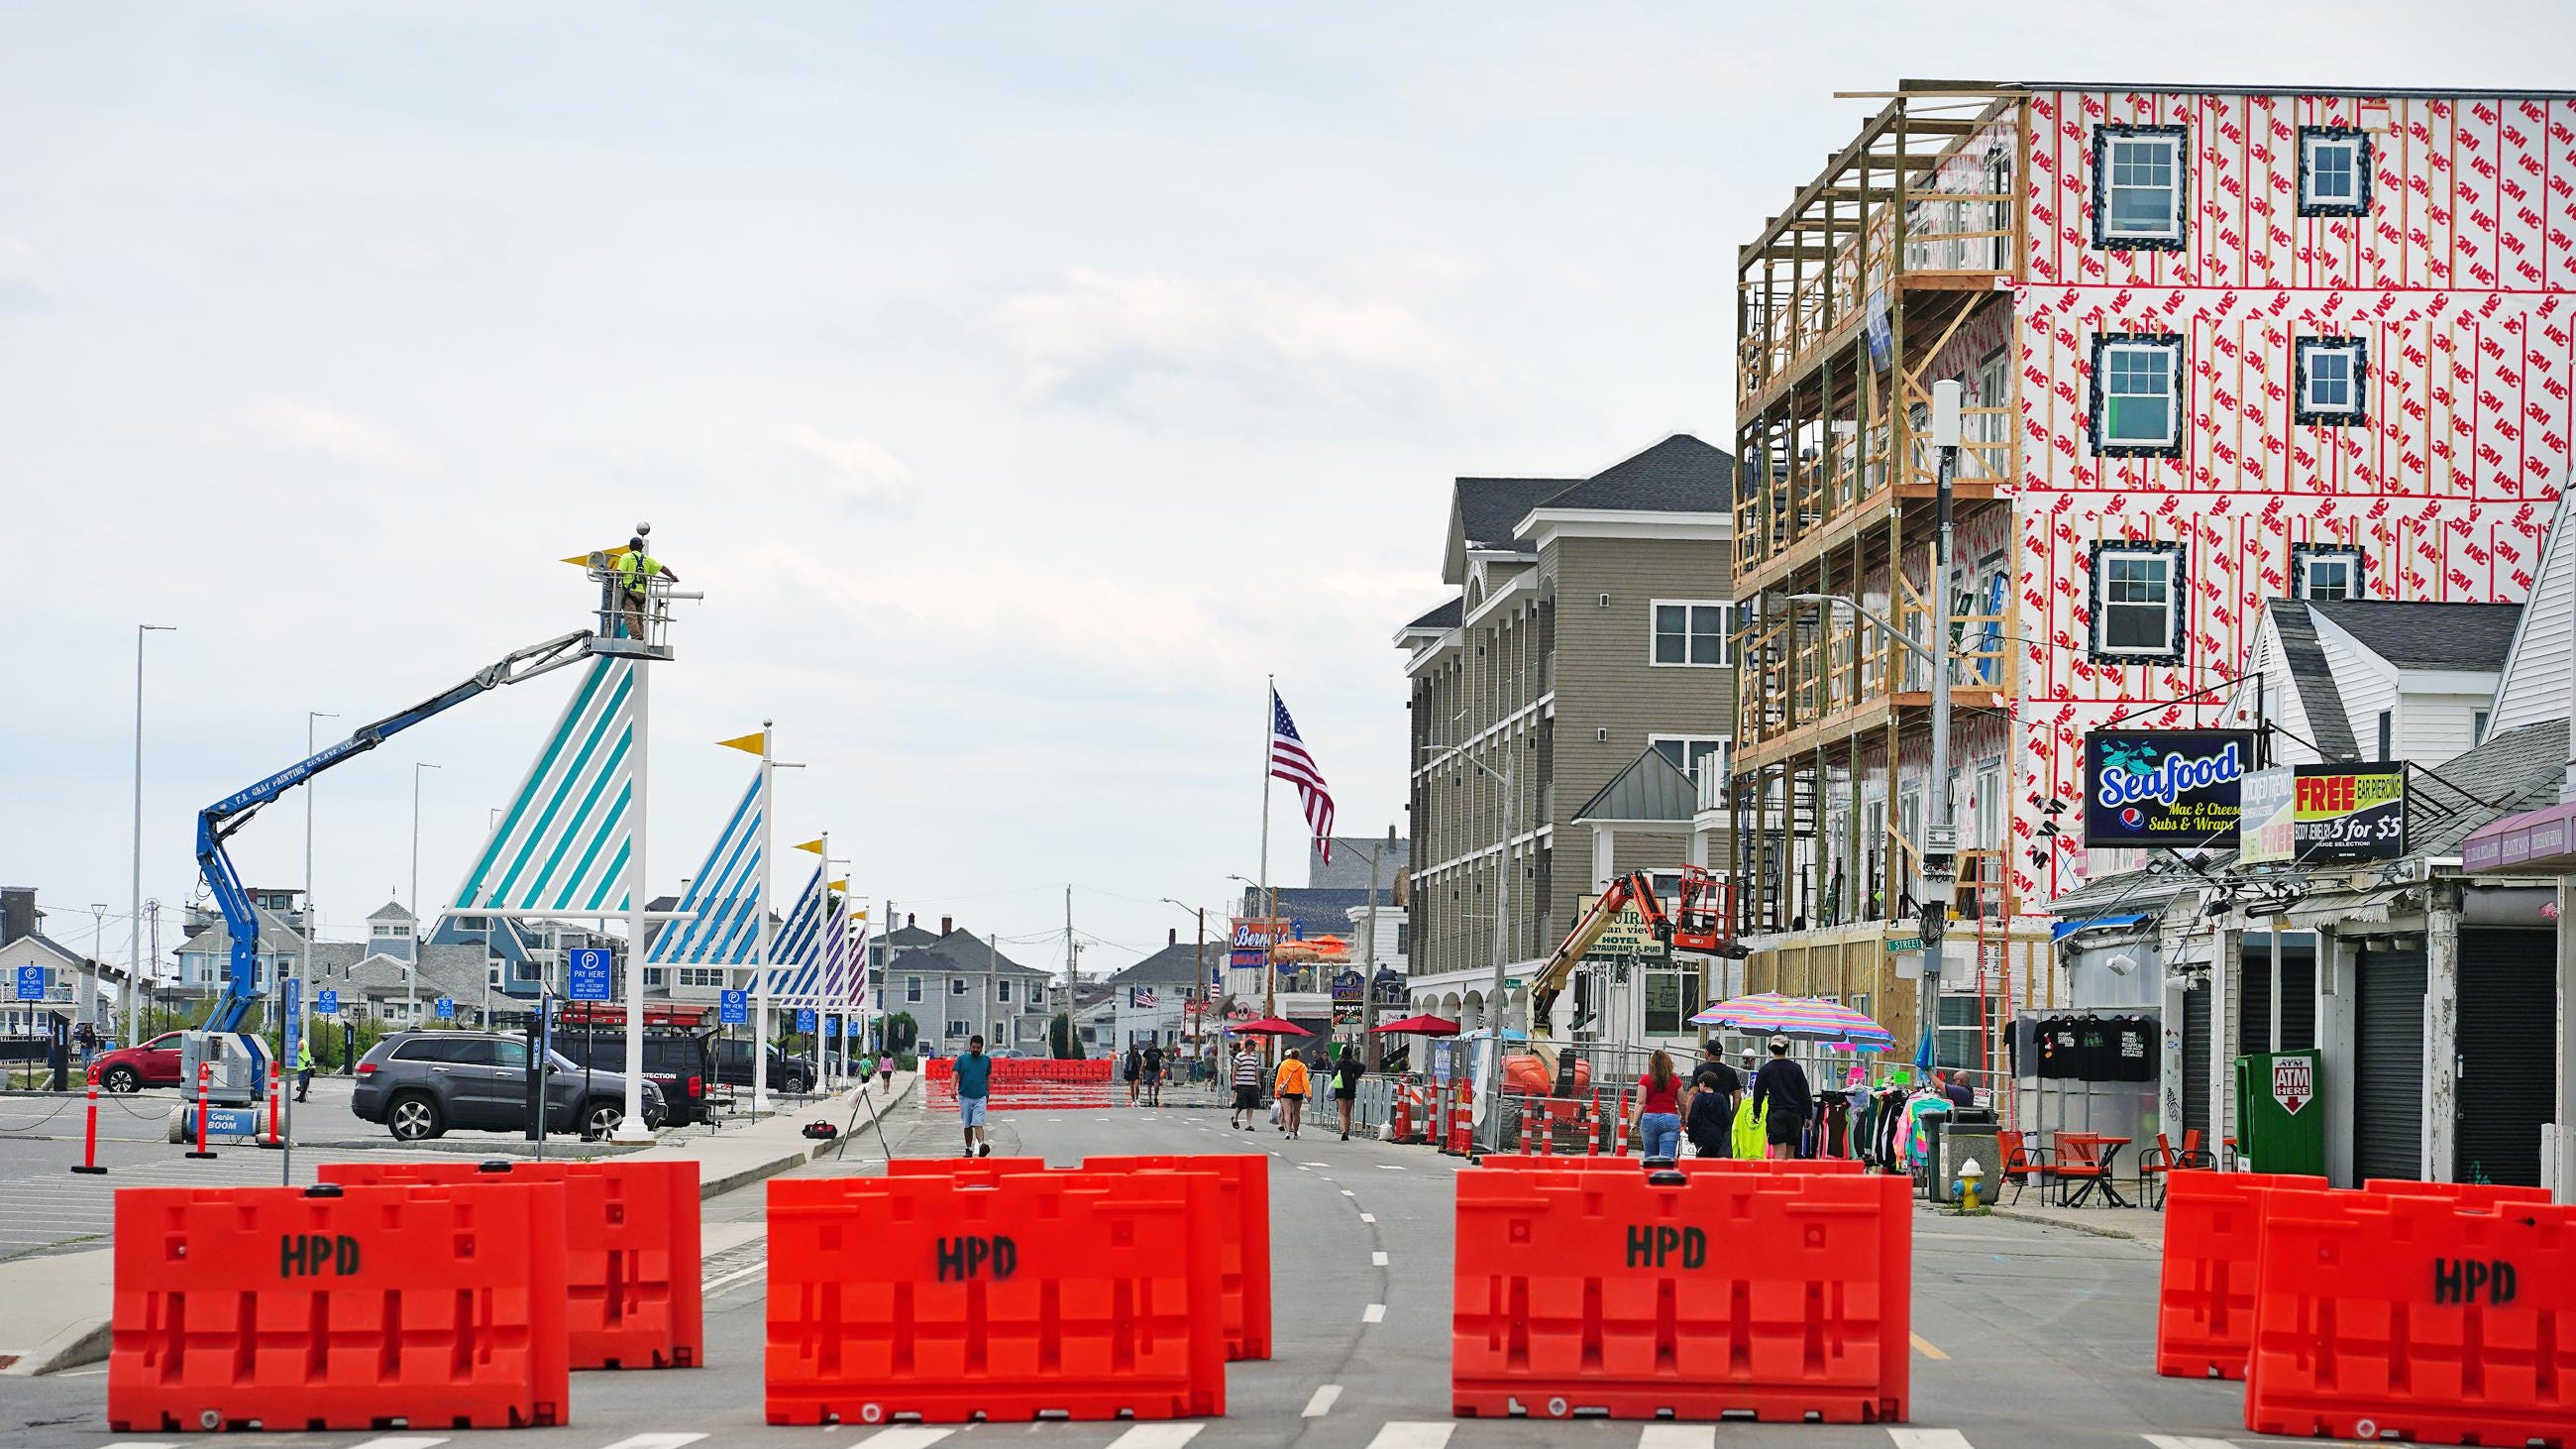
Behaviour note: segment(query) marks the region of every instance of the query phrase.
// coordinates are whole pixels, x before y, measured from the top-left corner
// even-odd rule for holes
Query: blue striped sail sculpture
[[[647,955],[648,963],[666,965],[749,966],[757,957],[762,867],[762,819],[761,782],[757,772],[681,895],[678,908],[695,916],[665,923],[652,939]]]
[[[624,882],[632,840],[634,662],[601,656],[593,660],[451,900],[450,915],[507,910],[578,912],[625,911],[630,903]]]

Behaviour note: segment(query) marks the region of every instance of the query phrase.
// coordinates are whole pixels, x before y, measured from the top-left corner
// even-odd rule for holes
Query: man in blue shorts
[[[966,1157],[989,1156],[990,1150],[985,1125],[993,1060],[984,1054],[984,1038],[976,1035],[969,1038],[967,1054],[954,1059],[954,1079],[964,1136]]]

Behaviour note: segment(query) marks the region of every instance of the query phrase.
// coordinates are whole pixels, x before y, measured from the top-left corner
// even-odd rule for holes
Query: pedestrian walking
[[[1162,1047],[1157,1043],[1148,1043],[1143,1054],[1143,1082],[1148,1105],[1159,1108],[1160,1102],[1160,1087],[1165,1069],[1165,1057]]]
[[[1302,1110],[1309,1086],[1309,1072],[1299,1052],[1289,1050],[1277,1069],[1273,1084],[1274,1094],[1281,1108],[1281,1132],[1290,1140],[1298,1140],[1302,1116]]]
[[[1685,1133],[1699,1158],[1728,1157],[1735,1114],[1745,1084],[1742,1076],[1724,1060],[1722,1051],[1713,1039],[1702,1047],[1702,1060],[1692,1075],[1690,1089],[1684,1100]]]
[[[986,1125],[993,1060],[984,1053],[984,1040],[979,1034],[969,1037],[967,1053],[955,1059],[953,1066],[954,1080],[965,1143],[963,1155],[970,1158],[991,1155]]]
[[[1131,1043],[1123,1055],[1121,1065],[1121,1079],[1126,1085],[1128,1100],[1131,1107],[1138,1106],[1142,1068],[1142,1054],[1139,1048]]]
[[[1753,1109],[1765,1119],[1767,1157],[1777,1160],[1799,1157],[1804,1130],[1813,1110],[1812,1090],[1803,1068],[1789,1057],[1790,1043],[1786,1037],[1774,1036],[1769,1043],[1770,1060],[1756,1073],[1752,1088]]]
[[[300,1103],[307,1099],[311,1082],[315,1072],[315,1061],[310,1048],[310,1037],[299,1036],[294,1067],[297,1078],[295,1100]]]
[[[1260,1109],[1260,1061],[1252,1042],[1244,1040],[1236,1044],[1232,1065],[1233,1107],[1229,1125],[1248,1131],[1253,1130],[1254,1119]]]
[[[892,1078],[896,1069],[895,1059],[890,1052],[881,1052],[877,1064],[877,1071],[880,1077],[883,1090],[890,1093]]]
[[[1340,1054],[1332,1073],[1333,1093],[1338,1111],[1341,1140],[1348,1141],[1350,1136],[1358,1087],[1366,1071],[1352,1045],[1346,1042],[1340,1046]]]
[[[1669,1052],[1659,1048],[1652,1053],[1646,1070],[1639,1080],[1639,1103],[1634,1124],[1644,1159],[1669,1161],[1677,1157],[1681,1123],[1680,1110],[1681,1081]]]

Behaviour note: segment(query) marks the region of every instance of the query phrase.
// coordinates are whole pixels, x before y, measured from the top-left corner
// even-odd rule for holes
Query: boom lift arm
[[[576,662],[595,651],[596,635],[579,630],[515,651],[445,691],[404,710],[357,728],[348,738],[199,811],[195,848],[201,872],[231,934],[231,950],[223,990],[202,1025],[207,1032],[233,1033],[256,1000],[258,931],[257,915],[225,849],[225,842],[266,804],[335,765],[378,746],[388,738],[494,688],[523,681]]]
[[[1670,944],[1675,926],[1654,892],[1650,878],[1642,871],[1614,878],[1589,910],[1578,921],[1532,981],[1529,993],[1529,1045],[1551,1079],[1561,1079],[1553,1036],[1553,1007],[1585,956],[1609,930],[1623,910],[1634,906],[1660,941]]]

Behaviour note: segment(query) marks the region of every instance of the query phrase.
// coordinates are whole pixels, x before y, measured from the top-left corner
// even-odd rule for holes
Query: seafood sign
[[[2096,731],[2086,736],[2086,846],[2091,847],[2230,847],[2236,843],[2246,765],[2252,754],[2252,734],[2241,731],[2139,731]]]

